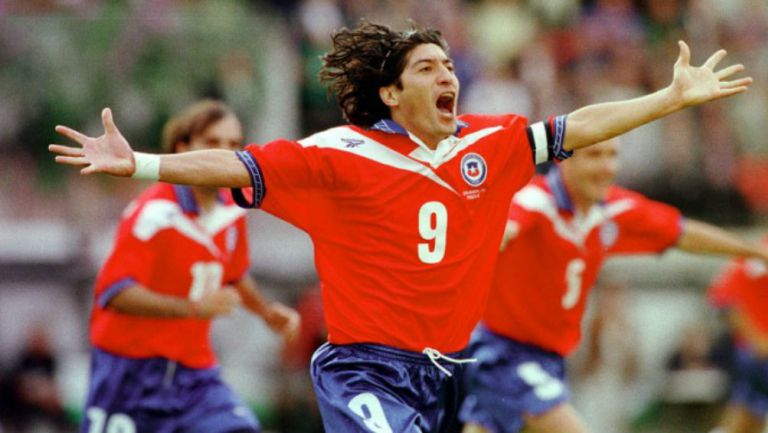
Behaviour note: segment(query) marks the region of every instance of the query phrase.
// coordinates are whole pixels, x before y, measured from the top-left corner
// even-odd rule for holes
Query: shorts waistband
[[[402,349],[389,346],[371,343],[337,344],[325,343],[324,346],[340,348],[344,348],[355,351],[364,352],[388,359],[415,363],[427,365],[431,365],[433,363],[425,353]],[[454,352],[443,354],[452,357],[461,357],[463,352],[459,352]]]

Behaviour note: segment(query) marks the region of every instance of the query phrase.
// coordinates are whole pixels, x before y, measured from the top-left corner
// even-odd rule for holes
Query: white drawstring
[[[452,373],[438,362],[438,360],[443,359],[449,362],[456,364],[462,364],[466,363],[477,362],[477,358],[458,359],[447,356],[443,354],[439,351],[435,349],[427,347],[423,349],[422,353],[428,356],[428,357],[433,364],[445,374],[450,377],[452,377]]]

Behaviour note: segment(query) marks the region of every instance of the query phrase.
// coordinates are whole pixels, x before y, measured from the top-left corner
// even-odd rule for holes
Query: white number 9
[[[444,258],[446,247],[447,220],[448,216],[446,208],[442,203],[436,201],[432,201],[423,204],[419,211],[419,231],[420,235],[423,239],[431,242],[418,243],[418,255],[420,260],[425,263],[430,264],[438,263]]]

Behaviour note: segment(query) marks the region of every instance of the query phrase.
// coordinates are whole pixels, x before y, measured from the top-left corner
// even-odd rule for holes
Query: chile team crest
[[[464,180],[471,186],[477,187],[485,181],[487,174],[487,166],[485,161],[478,153],[468,153],[462,157],[461,164],[461,173]]]

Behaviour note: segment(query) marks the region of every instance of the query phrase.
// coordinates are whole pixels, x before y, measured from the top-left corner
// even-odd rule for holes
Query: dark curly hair
[[[395,31],[386,26],[372,23],[363,20],[355,29],[342,28],[332,35],[333,49],[322,57],[323,63],[319,76],[321,80],[336,97],[345,119],[350,123],[358,126],[369,127],[382,118],[389,118],[391,114],[388,106],[383,103],[379,95],[379,89],[394,83],[400,86],[400,76],[405,67],[409,53],[417,46],[423,44],[437,44],[447,53],[449,49],[447,43],[439,31],[429,28],[421,28],[411,21],[411,29],[406,31]]]

